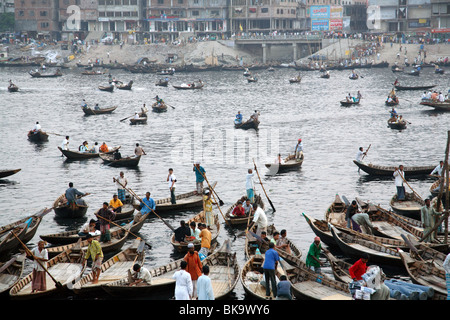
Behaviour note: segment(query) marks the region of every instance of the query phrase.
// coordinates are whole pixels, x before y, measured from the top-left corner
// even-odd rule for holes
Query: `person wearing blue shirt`
[[[238,124],[242,123],[242,118],[243,120],[242,114],[240,112],[239,110],[236,116],[235,123]]]
[[[65,196],[68,203],[68,204],[75,203],[77,199],[78,196],[84,196],[89,194],[81,192],[75,188],[73,187],[73,183],[71,182],[69,183],[69,187],[65,192]]]
[[[141,209],[140,211],[142,215],[143,215],[151,211],[151,210],[155,210],[156,206],[156,204],[153,198],[150,197],[150,192],[147,192],[146,195],[147,196],[143,199],[142,200],[140,204]]]
[[[202,194],[203,190],[203,181],[205,180],[204,176],[205,172],[204,168],[201,166],[200,167],[200,162],[197,161],[194,166],[193,169],[194,173],[195,171],[196,179],[196,188],[197,194]]]
[[[273,296],[277,298],[277,288],[275,272],[277,268],[280,258],[277,251],[274,248],[275,244],[271,241],[269,244],[269,250],[266,251],[264,261],[263,267],[265,279],[266,295],[266,299],[270,299],[270,292],[271,292],[270,288],[272,285]]]

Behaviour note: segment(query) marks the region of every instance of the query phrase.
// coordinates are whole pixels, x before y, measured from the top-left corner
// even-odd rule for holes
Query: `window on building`
[[[199,11],[198,10],[194,10],[193,12],[192,10],[192,16],[199,16]]]
[[[164,4],[164,0],[158,0],[158,4]]]
[[[109,17],[114,17],[114,12],[112,11],[108,11],[107,13],[106,11],[106,16]]]
[[[137,0],[130,0],[130,4],[133,5],[137,5]]]
[[[40,16],[47,16],[47,11],[40,11]]]
[[[123,17],[130,17],[131,16],[130,12],[123,12]]]
[[[106,5],[114,5],[114,0],[106,0]]]
[[[105,17],[105,12],[100,11],[98,12],[99,16],[100,17]]]
[[[183,4],[183,0],[178,0],[178,4]]]
[[[29,11],[29,16],[32,17],[36,16],[35,15],[35,12],[32,10]]]
[[[105,0],[99,0],[98,4],[99,2],[99,5],[105,5]]]
[[[116,12],[114,12],[114,16],[117,17],[121,17],[122,15],[122,13],[118,11]]]
[[[132,17],[137,17],[138,16],[138,12],[136,11],[132,11],[131,14]]]
[[[19,11],[18,14],[18,16],[24,16],[24,11]]]
[[[48,28],[49,27],[49,23],[47,22],[41,22],[41,28]]]
[[[119,5],[121,5],[121,0],[115,0],[114,3],[116,6]]]

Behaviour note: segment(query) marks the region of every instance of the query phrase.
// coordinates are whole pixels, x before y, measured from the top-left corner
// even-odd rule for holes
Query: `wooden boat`
[[[0,256],[4,256],[8,254],[16,251],[21,248],[20,241],[23,243],[25,244],[31,240],[35,235],[40,224],[44,216],[49,213],[53,209],[48,209],[46,208],[35,214],[25,217],[7,225],[2,226],[0,229]],[[18,237],[21,240],[17,240]]]
[[[80,239],[85,240],[85,236],[80,236],[79,233],[80,229],[74,229],[76,230],[65,231],[57,233],[48,234],[40,235],[40,238],[51,244],[56,245],[65,245],[75,243]],[[115,219],[113,222],[121,226],[129,224],[133,220],[130,230],[131,233],[135,234],[139,232],[148,217],[151,213],[148,213],[144,215],[139,214],[135,217],[119,219]],[[111,225],[110,233],[120,229],[121,228],[112,224]]]
[[[165,265],[149,269],[149,271],[152,277],[151,285],[130,286],[128,277],[123,278],[115,281],[109,282],[101,286],[103,290],[112,296],[117,298],[132,297],[147,297],[169,291],[173,293],[175,288],[175,279],[172,278],[175,272],[181,269],[181,263],[185,258],[180,258]]]
[[[264,255],[254,255],[246,262],[241,271],[240,277],[242,285],[247,295],[254,299],[266,300],[266,291],[265,287],[261,283],[261,281],[264,280],[264,273],[262,268],[264,260]],[[279,281],[280,275],[286,275],[286,274],[279,263],[278,267],[275,273]]]
[[[289,78],[289,83],[300,83],[301,81],[301,77],[299,76],[295,77],[294,77],[290,79]]]
[[[392,208],[396,213],[419,220],[420,220],[420,210],[425,204],[424,200],[423,200],[413,193],[405,192],[405,201],[397,201],[397,195],[394,195],[391,199],[390,204]]]
[[[339,233],[335,227],[331,226],[331,232],[337,244],[343,253],[348,256],[355,259],[359,259],[367,253],[369,256],[369,260],[373,263],[379,263],[385,265],[402,266],[402,262],[397,250],[369,240],[364,239],[356,234],[348,234],[343,232]]]
[[[175,71],[174,69],[170,68],[168,69],[164,69],[158,72],[158,75],[174,75]]]
[[[391,100],[393,101],[390,101],[386,100],[385,103],[386,106],[394,106],[399,104],[399,99],[396,97]]]
[[[418,70],[412,70],[409,72],[405,72],[406,75],[414,76],[418,76],[420,75],[420,71]]]
[[[439,190],[441,182],[441,180],[437,180],[430,186],[429,190],[432,196],[433,197],[437,197],[439,194]],[[445,188],[445,182],[444,184],[444,190]],[[449,186],[449,191],[450,189],[450,184]]]
[[[397,215],[378,206],[362,202],[360,199],[356,198],[357,203],[361,207],[362,211],[368,213],[371,222],[374,227],[374,235],[376,236],[394,239],[402,240],[402,234],[406,234],[414,238],[421,238],[423,235],[423,227],[420,227],[416,224],[411,223],[415,220]],[[346,228],[347,224],[345,220],[345,215],[347,208],[350,204],[348,200],[344,197],[343,197],[345,201],[342,201],[339,195],[336,195],[334,202],[329,207],[325,213],[324,220],[333,225],[340,228]]]
[[[90,71],[86,70],[80,73],[83,75],[102,75],[106,73],[105,71],[97,70]]]
[[[414,283],[425,286],[430,287],[434,290],[433,300],[447,300],[447,294],[445,271],[441,268],[437,267],[432,261],[418,260],[414,258],[414,253],[408,253],[402,250],[399,250],[399,254],[403,263],[403,264],[412,280]]]
[[[159,113],[163,112],[166,112],[167,110],[167,105],[165,103],[159,104],[155,102],[152,106],[152,111],[155,112]]]
[[[128,271],[137,263],[143,265],[145,257],[145,242],[141,239],[136,239],[129,247],[115,255],[103,263],[101,267],[101,272],[97,283],[92,283],[93,277],[93,273],[89,273],[77,281],[73,286],[73,293],[80,295],[89,294],[102,291],[102,287],[108,283],[127,277]]]
[[[176,203],[172,205],[171,197],[164,198],[155,200],[155,211],[159,214],[176,212],[195,209],[198,208],[203,208],[203,197],[195,191],[190,192],[176,195]],[[140,203],[133,200],[133,204],[135,209],[141,211]],[[211,185],[212,189],[218,184],[215,180]]]
[[[377,176],[387,176],[392,177],[396,167],[392,166],[383,166],[371,164],[371,163],[367,164],[361,161],[353,160],[354,163],[362,170],[370,175]],[[412,176],[425,176],[429,175],[432,170],[433,170],[435,166],[405,166],[404,169],[405,175],[409,177]]]
[[[34,71],[30,71],[29,74],[34,78],[53,78],[62,76],[62,73],[58,70],[53,74],[41,74],[40,72]]]
[[[131,90],[132,88],[133,82],[131,79],[128,84],[122,84],[124,83],[116,84],[116,88],[122,90]]]
[[[360,101],[361,100],[357,99],[353,101],[349,100],[341,100],[340,102],[342,106],[345,106],[358,105]]]
[[[122,207],[122,209],[120,213],[116,213],[115,217],[112,221],[120,220],[128,218],[133,215],[135,209],[133,205],[130,203],[124,203]],[[96,215],[100,209],[99,209],[95,211],[94,215]]]
[[[94,109],[81,107],[81,108],[85,114],[86,115],[94,115],[105,114],[109,114],[113,112],[113,111],[117,109],[117,106],[115,106],[108,108]]]
[[[36,142],[44,142],[48,141],[48,139],[49,135],[46,132],[42,131],[34,132],[31,130],[30,130],[27,135],[29,141]]]
[[[66,159],[73,160],[81,160],[94,158],[98,158],[101,153],[86,152],[82,152],[71,150],[64,150],[60,147],[58,147],[62,154],[68,158]],[[112,154],[117,150],[121,148],[121,146],[120,146],[109,149],[106,153],[103,154]]]
[[[427,90],[435,87],[435,85],[421,86],[405,86],[395,85],[395,89],[398,90]]]
[[[332,254],[329,250],[323,250],[323,253],[327,259],[330,264],[335,280],[336,280],[343,283],[351,283],[353,280],[348,271],[352,264],[342,259],[339,259]]]
[[[18,282],[21,277],[22,279],[22,274],[24,269],[25,261],[25,254],[16,254],[8,260],[4,262],[0,262],[0,297],[5,298],[9,295],[9,290]]]
[[[260,123],[260,121],[255,121],[252,119],[250,119],[246,121],[241,123],[236,123],[234,124],[236,129],[245,129],[243,130],[253,129],[257,130]]]
[[[0,170],[0,179],[3,178],[13,175],[22,170],[20,169],[13,169],[9,170]]]
[[[31,292],[32,279],[33,277],[32,272],[17,282],[10,290],[10,297],[15,300],[21,300],[39,298],[53,296],[57,294],[60,295],[68,291],[68,284],[72,285],[78,278],[82,276],[87,266],[82,264],[82,262],[84,253],[79,244],[78,245],[64,251],[59,255],[47,261],[46,266],[48,271],[54,278],[58,282],[62,284],[62,288],[57,288],[55,282],[46,273],[46,291]]]
[[[249,216],[243,217],[232,217],[231,214],[232,213],[234,208],[237,206],[237,202],[240,201],[244,204],[247,199],[247,196],[243,196],[227,210],[225,214],[225,219],[226,225],[239,226],[243,226],[248,224],[249,220],[251,220],[254,214],[250,214],[250,218]],[[264,210],[264,203],[260,195],[255,195],[255,199],[254,200],[258,205],[260,207]]]
[[[271,164],[267,164],[266,162],[265,166],[270,170],[272,169],[277,170],[277,173],[287,172],[287,171],[299,169],[301,166],[304,160],[304,155],[302,154],[301,158],[297,159],[296,159],[295,155],[290,155],[284,159],[284,163],[278,164],[280,163]]]
[[[403,68],[396,66],[392,66],[391,68],[392,72],[396,73],[399,72],[404,72],[404,68]]]
[[[294,266],[286,264],[285,260],[280,262],[280,263],[287,274],[288,279],[291,283],[294,296],[298,299],[303,300],[353,300],[349,289],[348,284],[332,279],[322,274],[319,275],[307,267],[305,262]]]
[[[170,81],[166,80],[162,80],[160,79],[159,81],[154,84],[157,86],[161,86],[166,87],[168,86],[168,82]]]
[[[444,101],[446,102],[430,101],[423,101],[419,103],[422,105],[423,105],[431,107],[438,111],[450,111],[450,101],[448,100]]]
[[[253,82],[257,82],[258,80],[259,79],[255,76],[249,76],[248,78],[247,76],[247,80],[249,83]]]
[[[127,225],[121,228],[110,228],[111,242],[100,242],[101,247],[104,254],[107,254],[119,251],[123,246],[128,238],[130,229],[132,225],[131,221]],[[80,243],[82,249],[86,250],[89,244],[87,240],[81,240],[80,238],[81,242],[66,244],[67,245],[53,246],[47,248],[49,257],[54,257],[66,250],[72,248]],[[92,237],[92,238],[99,241],[100,235]]]
[[[114,159],[114,155],[100,153],[99,156],[104,162],[107,165],[114,167],[134,167],[138,166],[141,156],[134,156],[126,157],[119,159],[118,160]]]
[[[114,85],[110,84],[112,85],[106,86],[101,86],[97,87],[100,88],[98,89],[102,91],[113,92],[114,89]]]
[[[174,85],[173,86],[175,89],[180,90],[189,90],[202,89],[204,85],[202,84],[204,83],[201,83],[197,85],[195,83],[194,85],[188,84],[183,84],[178,86]]]
[[[355,80],[359,79],[359,75],[355,74],[356,75],[351,75],[350,74],[349,79],[354,80]]]
[[[19,89],[20,88],[16,85],[12,83],[8,86],[8,91],[11,92],[17,92]]]
[[[88,209],[88,205],[81,201],[77,203],[68,204],[64,194],[62,194],[54,201],[53,208],[55,212],[56,217],[61,218],[66,218],[75,219],[84,217]]]
[[[407,128],[407,121],[403,119],[402,120],[389,118],[387,122],[389,127],[392,129],[402,130]]]
[[[146,124],[147,122],[147,117],[145,116],[146,117],[132,118],[130,120],[130,124],[133,125],[142,124]]]
[[[246,235],[245,252],[246,256],[249,257],[255,255],[257,247],[263,255],[269,248],[269,243],[267,243],[261,239],[254,233],[250,230]],[[291,253],[290,255],[296,258],[300,258],[302,254],[300,250],[296,247],[294,243],[288,239],[287,240]],[[277,231],[274,225],[269,225],[267,228],[267,237],[270,241],[273,237],[274,232]],[[283,250],[276,248],[275,250],[280,253]]]
[[[444,74],[445,70],[440,68],[436,68],[434,72],[436,74]]]
[[[321,75],[320,74],[320,78],[322,78],[329,79],[330,78],[330,74],[326,73]]]
[[[193,243],[196,251],[198,251],[201,249],[201,245],[200,241],[196,240],[189,242],[179,242],[175,240],[175,236],[174,233],[171,237],[170,241],[175,250],[180,253],[183,253],[188,251],[187,247],[189,243]],[[215,244],[220,231],[220,223],[217,213],[214,216],[214,224],[215,225],[211,226],[212,230],[210,230],[211,234],[211,245]],[[201,222],[204,223],[206,222],[204,211],[203,211],[198,214],[186,222],[187,227],[193,221],[197,223],[197,224]]]

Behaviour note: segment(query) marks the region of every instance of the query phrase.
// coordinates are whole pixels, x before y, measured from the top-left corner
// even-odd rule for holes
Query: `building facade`
[[[24,31],[28,33],[28,36],[35,38],[57,38],[59,32],[58,9],[59,5],[58,0],[15,0],[14,4],[15,8],[15,30],[20,31]]]

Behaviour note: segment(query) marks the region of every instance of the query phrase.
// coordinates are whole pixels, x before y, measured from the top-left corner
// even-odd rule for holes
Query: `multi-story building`
[[[149,0],[145,21],[149,27],[145,29],[149,32],[152,41],[158,40],[159,41],[172,41],[181,36],[185,38],[191,36],[213,35],[219,37],[228,32],[228,21],[227,0]]]
[[[59,0],[58,16],[59,18],[59,29],[61,32],[61,36],[62,40],[72,40],[76,38],[84,40],[89,31],[95,31],[97,27],[98,15],[98,0]]]
[[[0,0],[0,14],[3,13],[14,13],[14,0]]]
[[[343,8],[343,30],[349,32],[364,32],[368,30],[367,21],[367,9],[366,0],[344,0],[341,1]]]
[[[230,31],[233,33],[245,32],[243,33],[264,33],[276,31],[281,32],[293,32],[305,30],[303,24],[299,21],[298,17],[306,17],[304,13],[304,6],[297,0],[232,0],[229,7],[230,11]]]
[[[442,32],[450,33],[450,0],[431,0],[431,28],[434,33],[444,33]]]
[[[15,8],[15,30],[27,32],[27,36],[35,38],[40,38],[57,39],[59,35],[58,8],[59,6],[58,0],[15,0],[14,4]]]
[[[431,0],[369,0],[369,7],[378,9],[377,17],[379,17],[379,29],[371,30],[375,32],[429,32],[431,29]]]

